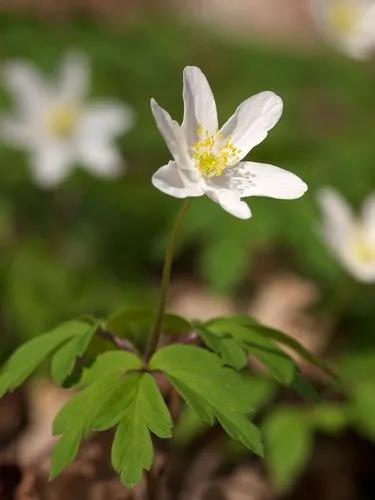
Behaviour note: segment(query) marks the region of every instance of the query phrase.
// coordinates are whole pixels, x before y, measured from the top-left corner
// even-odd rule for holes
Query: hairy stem
[[[160,339],[164,314],[166,304],[172,266],[177,235],[182,221],[190,206],[190,200],[186,199],[178,213],[170,238],[166,251],[161,284],[160,297],[159,303],[153,328],[146,351],[145,356],[146,363],[150,359],[156,350]]]

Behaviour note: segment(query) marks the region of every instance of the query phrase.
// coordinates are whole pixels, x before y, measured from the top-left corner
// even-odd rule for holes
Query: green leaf
[[[266,461],[268,465],[272,479],[278,489],[285,491],[292,487],[296,479],[303,470],[310,455],[312,447],[312,429],[309,418],[305,413],[294,408],[284,407],[280,407],[270,415],[265,422],[262,428],[265,442],[266,455]]]
[[[339,403],[321,403],[314,407],[310,412],[310,417],[312,424],[316,430],[333,434],[341,432],[349,423],[349,408],[347,404]]]
[[[286,385],[291,384],[294,379],[296,371],[296,366],[292,359],[285,353],[271,340],[266,338],[257,332],[239,323],[236,318],[222,318],[210,321],[205,327],[212,333],[222,337],[231,336],[248,352],[258,359],[269,371],[272,376],[279,382]]]
[[[154,309],[139,307],[133,308],[126,308],[116,313],[109,318],[106,323],[106,329],[120,336],[125,337],[129,336],[129,332],[132,332],[133,328],[137,326],[147,331],[151,329],[155,319],[155,313]],[[189,333],[192,329],[190,322],[178,315],[166,313],[163,319],[163,323],[162,327],[163,333],[170,334],[177,334],[177,335]]]
[[[97,420],[103,423],[105,418],[110,418],[118,412],[118,408],[108,407],[113,401],[113,392],[127,380],[129,387],[134,379],[139,380],[141,375],[131,370],[142,367],[142,362],[131,353],[115,351],[105,353],[100,356],[91,368],[87,369],[82,383],[88,384],[86,388],[74,396],[60,411],[56,417],[53,426],[53,433],[61,436],[52,453],[51,480],[72,462],[78,450],[81,440],[90,432],[95,429],[95,425]],[[122,400],[115,402],[124,406],[126,402]],[[124,413],[120,413],[120,417],[116,420],[122,417]]]
[[[351,398],[350,407],[353,419],[359,429],[362,432],[372,440],[375,441],[375,420],[374,416],[375,412],[375,382],[373,378],[369,380],[362,380],[355,385],[351,391]]]
[[[238,370],[242,369],[247,364],[247,357],[240,343],[238,343],[235,339],[228,337],[221,337],[210,332],[207,328],[200,326],[196,329],[199,335],[207,346],[221,357],[224,363]]]
[[[248,316],[237,316],[232,319],[246,327],[258,333],[268,339],[271,339],[284,345],[292,349],[304,359],[315,366],[319,368],[335,381],[338,381],[338,376],[323,360],[309,351],[301,344],[297,340],[282,332],[273,328],[267,327],[258,323],[256,320]]]
[[[161,438],[170,438],[172,435],[171,431],[173,424],[169,411],[161,395],[154,378],[148,374],[145,374],[142,379],[141,384],[141,402],[140,400],[142,414],[151,432]]]
[[[214,354],[204,349],[192,346],[172,345],[161,349],[154,355],[150,362],[150,369],[164,372],[178,392],[202,419],[211,425],[216,418],[231,437],[238,440],[251,450],[258,454],[262,455],[262,445],[259,431],[245,416],[252,409],[249,404],[246,384],[241,376],[232,369],[224,367],[220,359]]]
[[[92,423],[92,427],[96,430],[100,431],[108,429],[117,424],[124,416],[128,408],[132,403],[138,390],[140,376],[139,372],[130,372],[120,379],[116,379],[116,383],[112,384],[108,389],[95,413]]]
[[[74,460],[81,441],[91,429],[91,424],[94,414],[95,407],[100,399],[106,392],[111,385],[100,382],[92,384],[89,388],[73,397],[60,411],[56,417],[53,424],[53,433],[56,435],[63,434],[55,446],[52,453],[52,462],[50,474],[50,480],[54,479],[58,474]]]
[[[71,374],[75,364],[76,358],[83,355],[88,347],[97,328],[97,324],[90,325],[86,323],[86,331],[82,332],[76,337],[69,341],[54,354],[51,366],[51,374],[53,379],[57,384],[62,385],[66,378]]]
[[[68,340],[79,336],[86,333],[88,328],[88,324],[82,321],[74,320],[62,324],[52,330],[37,337],[27,342],[15,351],[6,364],[0,379],[0,397],[9,391],[13,390],[24,382],[27,378],[47,356]]]
[[[172,420],[158,388],[152,376],[146,373],[140,377],[136,389],[133,393],[132,400],[128,406],[126,412],[118,426],[112,446],[112,464],[126,487],[131,488],[140,481],[144,469],[150,470],[153,459],[153,449],[150,431],[159,436],[166,438],[171,436]]]
[[[95,361],[90,367],[85,369],[81,378],[79,385],[83,387],[92,383],[96,380],[113,373],[126,372],[136,370],[141,370],[143,366],[142,361],[135,354],[125,351],[113,350],[115,351],[107,351],[99,355],[98,356]]]

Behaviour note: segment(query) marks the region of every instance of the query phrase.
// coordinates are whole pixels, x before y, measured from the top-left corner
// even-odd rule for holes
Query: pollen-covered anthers
[[[211,136],[207,130],[203,130],[201,126],[197,127],[198,142],[194,145],[193,154],[193,158],[201,174],[207,177],[220,176],[227,165],[237,162],[239,151],[232,143],[229,139],[224,139],[221,133],[217,131]]]
[[[73,133],[79,114],[79,110],[75,106],[67,105],[61,105],[57,106],[50,111],[47,117],[47,124],[50,132],[54,135],[58,137],[65,138],[69,136]]]
[[[334,0],[329,7],[328,17],[331,27],[334,31],[340,35],[345,35],[351,32],[357,24],[359,16],[359,11],[355,6],[344,0]]]

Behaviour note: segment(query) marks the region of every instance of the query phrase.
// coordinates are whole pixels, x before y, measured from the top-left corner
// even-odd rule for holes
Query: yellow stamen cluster
[[[47,118],[48,127],[51,133],[56,136],[64,138],[69,137],[73,133],[76,123],[78,117],[79,111],[76,107],[68,105],[58,106],[51,110]]]
[[[203,176],[210,177],[222,175],[223,171],[229,163],[233,163],[238,161],[239,150],[235,147],[229,139],[224,139],[221,133],[217,131],[211,136],[207,130],[204,131],[200,125],[197,129],[198,140],[193,149],[193,158],[197,167]]]
[[[328,13],[328,18],[330,25],[334,31],[340,35],[345,35],[351,32],[355,27],[358,21],[359,15],[358,9],[356,9],[354,5],[345,0],[333,0]]]
[[[359,261],[365,263],[375,262],[375,243],[367,240],[361,229],[355,236],[352,243],[355,254]]]

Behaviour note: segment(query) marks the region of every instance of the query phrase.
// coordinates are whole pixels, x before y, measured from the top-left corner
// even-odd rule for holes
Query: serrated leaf
[[[220,423],[229,436],[240,442],[246,447],[258,455],[263,456],[263,445],[260,430],[244,416],[239,414],[227,412],[218,415],[218,419]]]
[[[53,379],[57,384],[62,385],[66,378],[71,374],[75,364],[76,358],[83,355],[88,347],[97,328],[96,324],[91,325],[87,324],[86,331],[64,344],[54,355],[52,359],[51,370],[51,374]]]
[[[141,386],[141,394],[142,396],[140,401],[141,411],[144,418],[151,432],[161,438],[170,438],[172,435],[171,431],[173,424],[169,411],[162,397],[155,381],[153,377],[147,374],[142,377]]]
[[[84,391],[73,397],[60,411],[56,417],[53,424],[53,434],[58,435],[63,434],[55,446],[52,453],[52,462],[50,474],[50,480],[54,479],[59,473],[73,461],[78,450],[81,441],[90,430],[95,407],[98,399],[104,394],[108,387],[101,380],[100,383],[94,384]]]
[[[141,376],[140,373],[132,372],[119,379],[110,387],[109,387],[100,404],[100,408],[96,410],[92,425],[95,430],[105,430],[110,428],[117,424],[122,418],[133,401],[138,388],[139,382]]]
[[[67,431],[60,439],[56,444],[53,449],[52,454],[52,463],[50,472],[49,479],[52,480],[59,475],[62,470],[72,463],[74,459],[77,454],[82,436],[79,429],[78,430],[75,426],[71,431]]]
[[[242,369],[247,364],[247,357],[240,343],[238,343],[235,339],[228,337],[220,337],[209,331],[206,327],[201,326],[196,329],[199,335],[207,346],[221,357],[224,363],[238,370]]]
[[[304,468],[312,450],[312,445],[313,435],[309,417],[298,409],[285,407],[280,407],[269,416],[262,427],[265,443],[266,459],[272,479],[278,489],[282,491],[288,490],[292,485]]]
[[[65,342],[70,339],[80,335],[86,332],[88,327],[87,323],[78,320],[74,320],[62,324],[48,332],[38,336],[19,347],[9,359],[5,366],[2,374],[0,378],[0,397],[9,391],[13,390],[24,382],[28,376],[32,373],[43,360]]]
[[[211,321],[206,325],[206,329],[219,336],[231,336],[248,352],[260,361],[269,371],[272,376],[279,382],[288,386],[293,381],[296,373],[296,366],[292,359],[277,346],[273,341],[266,338],[255,331],[237,322],[236,318],[223,318]]]
[[[284,333],[279,330],[262,325],[253,318],[248,316],[236,316],[231,319],[242,325],[247,327],[252,330],[257,332],[261,335],[268,339],[271,339],[284,345],[295,351],[297,354],[310,363],[319,368],[329,376],[333,380],[338,381],[338,375],[329,367],[325,361],[309,351],[294,338]],[[217,321],[226,320],[226,318],[218,318],[212,321]]]
[[[115,469],[120,475],[121,481],[130,489],[141,480],[143,471],[151,468],[153,457],[153,449],[150,431],[161,437],[171,437],[172,421],[171,417],[153,377],[146,373],[139,378],[136,390],[133,391],[132,402],[128,405],[127,410],[117,428],[112,448],[112,463]]]
[[[79,385],[81,386],[85,386],[97,380],[112,373],[128,372],[134,370],[141,370],[143,366],[142,361],[135,354],[125,351],[116,350],[112,351],[107,351],[99,355],[90,367],[85,369],[81,378]]]
[[[88,369],[85,379],[86,388],[77,394],[60,410],[53,423],[53,434],[62,436],[54,448],[52,456],[51,479],[55,477],[72,462],[78,450],[81,440],[90,432],[95,429],[95,422],[98,415],[102,415],[109,411],[107,405],[111,403],[111,395],[129,374],[139,379],[140,375],[129,371],[142,366],[142,362],[131,353],[114,351],[105,353],[98,357],[92,368]],[[111,407],[108,414],[116,410]],[[120,418],[123,416],[121,412]]]
[[[161,349],[154,355],[150,362],[150,369],[162,371],[169,379],[176,389],[186,401],[203,420],[211,424],[215,417],[226,431],[235,439],[239,440],[247,447],[258,454],[262,454],[262,446],[259,431],[244,417],[251,411],[246,395],[246,386],[240,375],[232,369],[224,367],[220,359],[214,354],[198,347],[179,345],[172,345]]]

